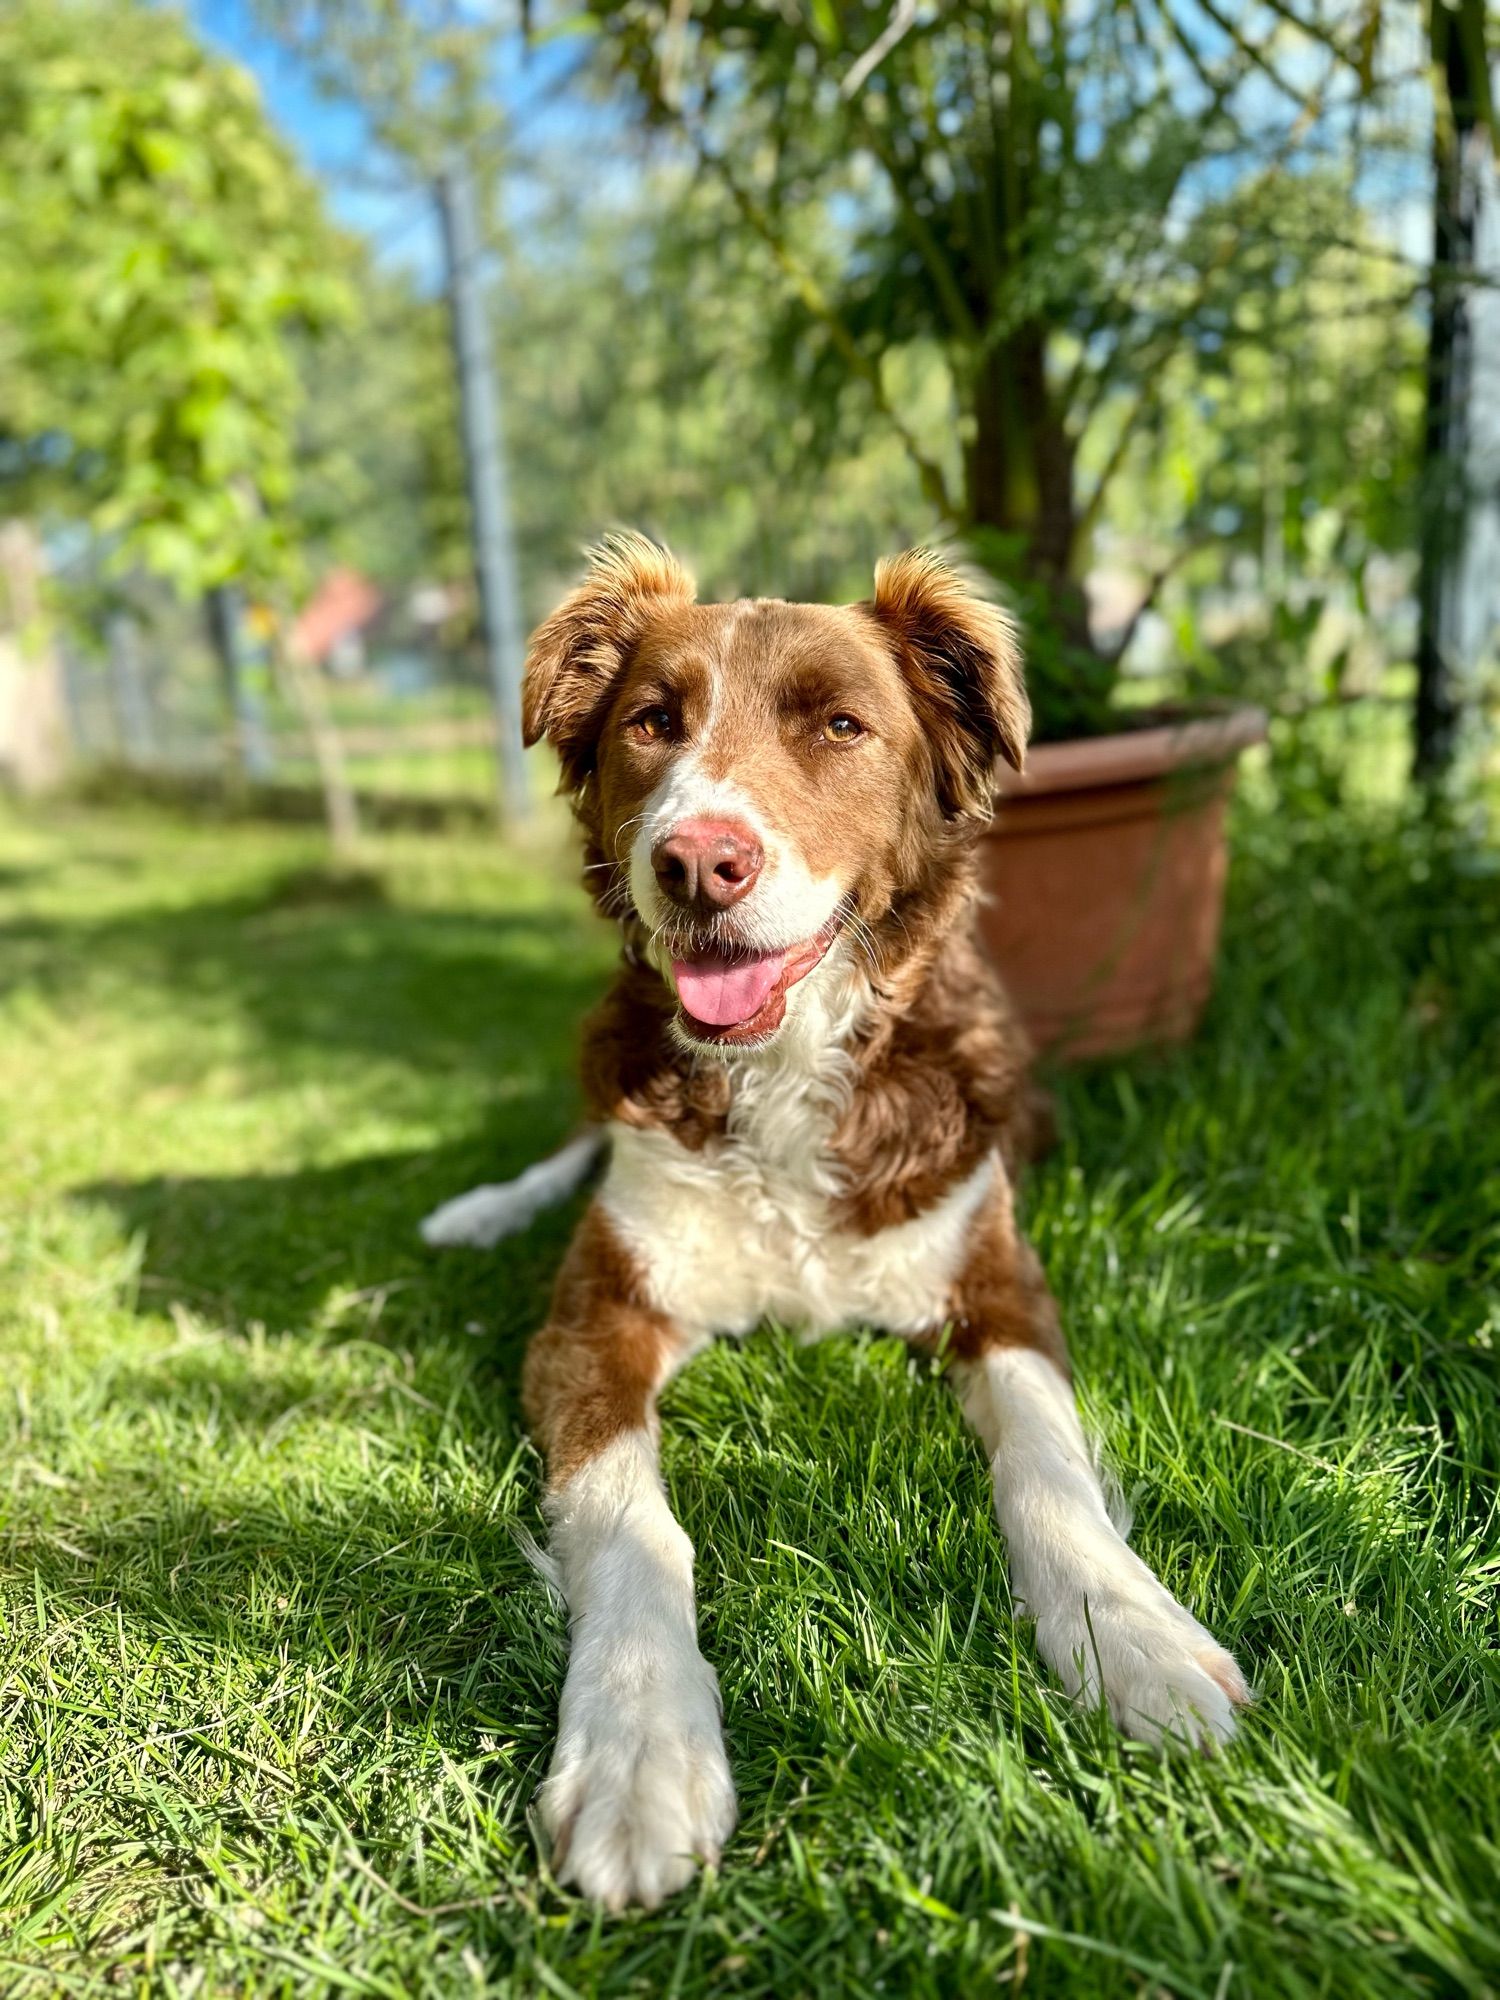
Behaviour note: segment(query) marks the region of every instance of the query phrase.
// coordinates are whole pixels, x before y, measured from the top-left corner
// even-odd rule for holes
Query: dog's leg
[[[569,1198],[585,1181],[605,1143],[601,1129],[590,1126],[554,1154],[526,1169],[512,1181],[478,1186],[440,1205],[422,1220],[419,1233],[430,1248],[466,1247],[486,1249],[528,1227],[538,1213]]]
[[[1236,1710],[1250,1695],[1235,1660],[1169,1592],[1130,1548],[1113,1520],[1075,1408],[1063,1335],[1036,1256],[1016,1230],[1008,1192],[1003,1186],[985,1220],[957,1290],[952,1346],[963,1407],[990,1458],[997,1516],[1007,1542],[1014,1596],[1036,1623],[1037,1650],[1073,1693],[1095,1703],[1102,1695],[1123,1732],[1155,1743],[1172,1735],[1199,1746],[1230,1738]]]
[[[547,1455],[553,1560],[571,1616],[572,1650],[560,1708],[558,1745],[541,1800],[558,1877],[615,1910],[632,1901],[651,1907],[689,1880],[697,1860],[715,1860],[735,1821],[734,1794],[722,1738],[716,1677],[697,1647],[691,1544],[670,1510],[659,1473],[654,1405],[657,1391],[694,1345],[644,1300],[630,1260],[598,1206],[586,1214],[559,1279],[551,1320],[528,1351],[524,1380],[528,1417]]]

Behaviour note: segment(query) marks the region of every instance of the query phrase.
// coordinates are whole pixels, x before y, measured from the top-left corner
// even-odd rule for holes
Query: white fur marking
[[[1050,1361],[1034,1350],[1007,1348],[972,1366],[964,1386],[964,1408],[991,1456],[996,1512],[1007,1541],[1014,1593],[1036,1624],[1037,1649],[1072,1693],[1096,1704],[1102,1694],[1121,1730],[1151,1743],[1173,1735],[1202,1747],[1228,1740],[1234,1730],[1234,1706],[1249,1696],[1236,1662],[1173,1597],[1130,1548],[1112,1523],[1067,1383]]]
[[[548,1158],[529,1167],[509,1183],[483,1184],[441,1205],[424,1218],[419,1227],[423,1241],[431,1247],[468,1247],[487,1249],[528,1227],[538,1213],[569,1198],[583,1183],[604,1145],[604,1134],[593,1127]]]
[[[734,1793],[721,1733],[717,1681],[696,1642],[691,1544],[669,1509],[646,1431],[622,1435],[574,1475],[548,1506],[553,1522],[552,1555],[572,1615],[572,1650],[562,1698],[557,1749],[542,1795],[542,1816],[553,1838],[558,1878],[614,1910],[632,1901],[651,1908],[688,1881],[698,1860],[715,1861],[735,1822]]]
[[[870,1000],[867,984],[855,967],[831,957],[790,996],[804,995],[775,1040],[762,1050],[737,1052],[731,1066],[733,1096],[724,1140],[692,1153],[668,1133],[624,1127],[615,1130],[611,1165],[598,1199],[645,1274],[654,1304],[694,1335],[747,1332],[766,1317],[822,1331],[863,1323],[901,1334],[921,1334],[942,1324],[951,1286],[967,1256],[973,1219],[996,1183],[999,1162],[989,1157],[923,1215],[867,1237],[839,1230],[830,1210],[841,1188],[828,1143],[854,1086],[854,1070],[843,1044]]]
[[[698,738],[699,749],[706,748],[714,735],[722,710],[724,680],[721,667],[716,663],[710,669],[709,679],[710,684],[709,707]],[[730,630],[738,622],[737,618],[731,617]]]
[[[653,932],[670,916],[657,883],[652,860],[655,846],[686,819],[728,819],[742,824],[762,848],[763,864],[759,878],[734,911],[737,942],[749,950],[789,949],[816,936],[834,915],[844,891],[835,880],[814,876],[789,842],[777,838],[760,808],[742,788],[707,774],[699,749],[681,753],[643,807],[631,841],[628,874],[632,905]],[[671,984],[670,962],[653,949],[653,961]]]

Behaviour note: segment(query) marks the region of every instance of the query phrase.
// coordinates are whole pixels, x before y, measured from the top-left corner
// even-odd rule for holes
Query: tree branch
[[[687,134],[702,164],[718,175],[748,226],[758,235],[810,314],[820,323],[853,372],[863,381],[878,412],[897,435],[917,472],[926,498],[949,522],[959,517],[942,468],[924,452],[916,437],[889,399],[878,362],[865,352],[839,314],[817,277],[796,255],[778,234],[768,215],[719,155],[713,154],[696,134]]]
[[[917,0],[897,0],[889,21],[877,38],[851,68],[840,87],[840,94],[851,101],[884,58],[901,40],[917,20]]]
[[[743,184],[723,156],[711,150],[703,134],[690,124],[678,101],[666,95],[657,66],[648,63],[640,79],[651,107],[658,116],[675,125],[686,139],[702,167],[722,183],[748,227],[766,245],[780,271],[809,313],[822,327],[853,373],[864,383],[875,408],[900,441],[919,478],[924,496],[945,521],[956,522],[961,515],[941,466],[927,454],[887,394],[879,363],[861,347],[816,275],[788,245],[764,207]]]
[[[879,159],[901,211],[903,221],[929,272],[955,330],[961,338],[971,343],[979,341],[980,330],[951,266],[941,249],[933,232],[904,186],[899,164],[891,154],[884,136],[873,129],[868,119],[861,115],[860,122],[868,144]]]
[[[1246,37],[1241,28],[1216,5],[1214,0],[1195,0],[1198,7],[1231,42],[1248,63],[1260,71],[1274,87],[1294,103],[1305,116],[1314,116],[1319,106],[1319,95],[1310,97],[1286,80],[1262,50]]]
[[[1191,537],[1178,546],[1175,552],[1148,577],[1145,592],[1127,622],[1122,635],[1107,657],[1113,664],[1120,660],[1133,639],[1143,617],[1154,605],[1162,589],[1183,563],[1205,546],[1204,537]]]
[[[1079,510],[1074,533],[1075,545],[1082,545],[1097,523],[1109,485],[1120,468],[1147,412],[1155,400],[1153,387],[1147,387],[1140,392],[1133,407],[1124,420],[1115,441],[1087,500]]]

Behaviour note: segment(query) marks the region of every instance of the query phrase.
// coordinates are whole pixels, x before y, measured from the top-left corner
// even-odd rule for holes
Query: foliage
[[[1252,1668],[1259,1700],[1228,1755],[1157,1763],[1065,1703],[1015,1619],[982,1463],[942,1383],[895,1342],[760,1335],[701,1355],[665,1399],[665,1475],[697,1552],[706,1650],[719,1669],[744,1817],[719,1873],[654,1915],[606,1922],[549,1884],[528,1817],[554,1729],[567,1631],[522,1545],[539,1526],[539,1464],[519,1432],[517,1373],[573,1218],[560,1214],[492,1255],[432,1260],[415,1242],[415,1218],[458,1187],[517,1171],[570,1129],[574,1031],[616,947],[573,890],[482,840],[372,844],[370,874],[322,873],[311,836],[113,815],[0,827],[1,1334],[7,1359],[0,1538],[5,1677],[0,1713],[0,1953],[15,2000],[65,1991],[719,1995],[1032,1992],[1099,2000],[1160,1991],[1209,2000],[1486,1992],[1500,1979],[1495,1611],[1500,1301],[1500,882],[1461,841],[1366,800],[1294,745],[1291,763],[1240,810],[1224,979],[1195,1048],[1062,1079],[1063,1148],[1031,1182],[1027,1220],[1064,1307],[1090,1412],[1135,1503],[1141,1552]]]
[[[721,0],[687,9],[638,0],[594,9],[600,47],[612,69],[630,79],[645,120],[690,146],[779,267],[787,326],[818,336],[823,383],[861,385],[869,407],[903,440],[932,510],[998,564],[1040,622],[1038,708],[1045,733],[1105,722],[1113,674],[1091,633],[1081,586],[1118,477],[1147,456],[1185,381],[1210,382],[1246,342],[1274,338],[1321,255],[1362,231],[1351,185],[1318,173],[1321,153],[1348,149],[1347,77],[1375,59],[1333,4],[1210,15],[1178,4],[1003,9],[984,1],[894,13],[836,0],[805,8],[746,8]],[[907,405],[896,360],[914,348],[941,353],[951,386],[947,412],[935,422]],[[1161,530],[1170,551],[1144,586],[1152,597],[1198,543],[1182,508]],[[1194,468],[1204,490],[1218,477],[1218,464]]]
[[[433,578],[456,582],[471,576],[468,523],[450,332],[446,308],[404,273],[373,270],[363,274],[359,309],[327,339],[302,345],[297,356],[304,395],[299,433],[297,505],[311,564],[321,568],[333,561],[351,562],[391,589]]]
[[[545,221],[501,259],[493,297],[495,331],[517,489],[520,549],[540,614],[590,538],[623,520],[648,528],[684,554],[708,595],[867,596],[876,559],[900,544],[922,507],[917,483],[896,439],[853,416],[830,445],[814,444],[815,420],[794,383],[762,366],[763,301],[775,280],[763,247],[740,231],[723,201],[689,202],[681,169],[665,166],[631,192],[587,200],[580,213],[555,182]]]
[[[114,544],[119,563],[139,562],[189,592],[241,577],[262,584],[284,576],[296,559],[294,435],[301,394],[292,334],[311,340],[347,309],[349,254],[324,223],[319,198],[270,127],[248,76],[205,52],[177,17],[149,4],[19,0],[0,13],[0,465],[13,505],[47,503],[81,513]]]
[[[504,125],[494,91],[496,66],[520,21],[506,5],[464,8],[443,0],[253,0],[254,11],[262,26],[300,60],[324,95],[359,105],[385,169],[430,179],[442,171],[454,149],[471,151],[481,139],[493,144]]]

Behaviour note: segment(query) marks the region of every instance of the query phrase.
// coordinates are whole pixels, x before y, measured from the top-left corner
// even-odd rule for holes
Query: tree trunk
[[[348,777],[341,734],[326,701],[316,668],[303,662],[294,643],[282,649],[281,660],[292,695],[306,728],[317,768],[330,844],[335,855],[344,860],[355,854],[360,838],[358,803]]]
[[[68,717],[61,656],[47,621],[41,593],[42,556],[35,533],[28,524],[17,520],[0,524],[0,782],[9,782],[24,794],[42,792],[59,782],[65,772],[68,750]]]
[[[495,704],[500,788],[497,803],[502,824],[519,826],[529,817],[528,778],[522,739],[522,679],[525,651],[520,612],[520,595],[497,379],[479,267],[479,249],[474,186],[467,168],[456,162],[438,183],[463,443],[468,482],[475,577],[479,595],[486,660]]]
[[[973,379],[974,434],[966,459],[966,511],[970,525],[1014,545],[1008,553],[1023,580],[1042,591],[1055,627],[1072,645],[1090,645],[1086,598],[1075,572],[1078,532],[1073,444],[1051,402],[1046,376],[1046,333],[1041,327],[1028,327],[993,345],[978,362]]]
[[[1492,635],[1500,550],[1500,511],[1493,492],[1500,469],[1500,399],[1476,393],[1476,384],[1500,367],[1500,300],[1485,291],[1486,277],[1500,277],[1500,206],[1491,136],[1482,119],[1485,0],[1459,0],[1458,10],[1435,9],[1446,100],[1438,103],[1434,126],[1433,279],[1426,385],[1414,768],[1420,781],[1437,783],[1450,771],[1475,690],[1473,682]]]

